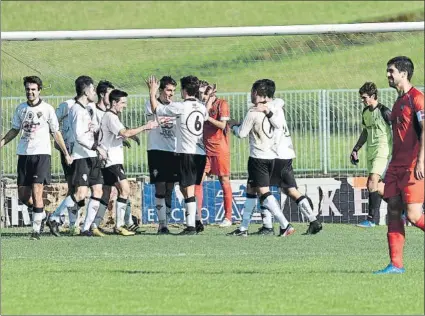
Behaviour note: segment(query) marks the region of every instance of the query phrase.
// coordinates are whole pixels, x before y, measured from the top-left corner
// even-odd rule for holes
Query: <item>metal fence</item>
[[[305,177],[319,177],[335,175],[364,175],[366,170],[365,155],[364,150],[360,152],[360,167],[351,166],[349,159],[349,155],[361,132],[361,114],[363,105],[360,101],[357,89],[349,90],[340,90],[316,90],[278,91],[274,95],[285,100],[285,113],[295,146],[297,157],[294,161],[295,171]],[[138,177],[147,176],[148,172],[146,148],[147,141],[146,134],[140,136],[141,142],[140,147],[132,142],[132,148],[125,148],[125,166],[128,176]],[[249,154],[248,140],[231,137],[231,166],[232,178],[247,178],[246,166]],[[128,100],[128,107],[122,116],[123,123],[130,127],[136,127],[145,123],[144,106],[149,95],[129,95]],[[230,103],[231,117],[237,120],[242,120],[247,111],[251,95],[247,93],[219,93],[219,97],[224,98]],[[4,176],[15,177],[17,158],[16,154],[17,138],[1,150],[2,172]],[[23,97],[10,97],[1,99],[2,136],[10,127],[14,111],[17,105],[27,100]],[[391,108],[397,96],[395,89],[379,89],[379,101]],[[63,176],[58,153],[54,153],[52,157],[52,177],[59,178]],[[55,107],[73,96],[46,96],[42,98]]]

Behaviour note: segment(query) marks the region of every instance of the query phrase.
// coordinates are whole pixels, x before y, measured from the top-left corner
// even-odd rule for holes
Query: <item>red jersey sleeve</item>
[[[219,120],[222,121],[226,121],[230,119],[230,108],[228,103],[226,100],[222,100],[220,104],[219,105]]]
[[[413,106],[414,110],[419,122],[423,121],[424,119],[424,94],[418,91],[413,98]]]

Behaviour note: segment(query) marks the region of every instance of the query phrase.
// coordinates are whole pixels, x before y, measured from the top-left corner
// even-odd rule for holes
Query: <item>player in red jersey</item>
[[[385,176],[384,198],[388,204],[388,236],[389,253],[391,261],[389,265],[382,270],[376,271],[375,274],[392,274],[405,272],[403,265],[403,249],[405,241],[405,230],[401,216],[403,210],[406,210],[408,220],[414,225],[424,231],[424,215],[422,209],[424,201],[424,141],[425,137],[424,126],[424,93],[413,87],[410,81],[414,70],[414,65],[408,57],[399,56],[387,61],[387,74],[389,85],[397,90],[398,97],[393,107],[391,117],[393,137],[393,146],[392,157]]]
[[[209,115],[208,121],[204,125],[204,132],[203,137],[207,158],[204,174],[204,176],[212,174],[217,176],[223,189],[224,207],[224,219],[219,227],[227,227],[232,225],[232,191],[230,183],[230,145],[229,130],[226,122],[230,119],[230,111],[228,101],[216,97],[216,86],[211,86],[207,81],[201,81],[199,99],[206,104]],[[195,190],[197,199],[197,230],[203,231],[203,227],[201,219],[203,195],[201,182],[201,185],[196,186]]]

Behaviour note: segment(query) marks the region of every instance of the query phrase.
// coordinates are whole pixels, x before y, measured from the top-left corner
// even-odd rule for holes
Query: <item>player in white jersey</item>
[[[96,139],[95,135],[99,128],[94,109],[88,105],[96,100],[96,96],[95,89],[91,78],[87,76],[80,76],[75,80],[76,95],[77,93],[76,102],[70,110],[68,115],[72,139],[71,144],[72,157],[74,160],[71,167],[72,171],[71,181],[73,186],[75,186],[75,193],[66,197],[65,203],[69,213],[78,214],[79,209],[85,205],[85,199],[88,193],[88,188],[90,187],[92,194],[87,205],[86,214],[81,235],[86,236],[92,236],[90,227],[95,217],[101,201],[103,179],[101,171],[101,160],[106,158],[106,151],[100,147]],[[77,227],[70,227],[71,231],[79,228]]]
[[[313,212],[313,206],[311,200],[306,196],[302,194],[298,191],[293,169],[292,164],[292,160],[296,157],[291,137],[285,116],[284,109],[284,101],[281,99],[276,99],[265,104],[259,104],[254,110],[262,112],[269,118],[270,122],[275,129],[274,146],[277,156],[275,160],[271,181],[271,186],[276,186],[286,195],[295,201],[304,217],[309,221],[309,226],[306,233],[308,235],[317,233],[322,229],[322,225],[318,221]],[[257,234],[263,235],[274,234],[272,223],[271,214],[267,209],[262,207],[263,226],[259,230]]]
[[[157,125],[155,121],[151,121],[141,127],[130,129],[125,128],[118,116],[127,107],[127,93],[120,90],[112,90],[109,95],[110,108],[103,116],[100,127],[99,140],[99,144],[107,153],[107,157],[104,168],[102,170],[105,185],[111,187],[115,185],[119,193],[116,203],[116,218],[114,232],[124,236],[133,236],[135,232],[127,230],[124,226],[124,217],[127,206],[127,202],[130,192],[130,186],[125,174],[124,167],[123,139],[131,137],[149,129],[156,127]]]
[[[148,120],[156,120],[160,128],[153,129],[148,132],[148,146],[147,150],[150,179],[150,183],[155,184],[155,204],[159,221],[158,234],[169,234],[169,230],[167,226],[169,218],[171,217],[171,202],[172,194],[175,182],[178,182],[178,170],[179,166],[176,154],[176,117],[169,117],[159,116],[153,113],[151,107],[150,100],[147,100],[145,107],[146,116]],[[173,101],[173,97],[176,89],[177,83],[171,76],[163,76],[160,80],[158,103],[164,106],[168,106]]]
[[[287,236],[291,234],[295,231],[284,216],[276,199],[270,192],[270,179],[272,174],[276,153],[274,149],[274,128],[265,114],[255,110],[256,106],[269,102],[273,98],[275,90],[275,83],[271,80],[267,79],[263,79],[255,82],[252,87],[251,92],[251,100],[254,105],[248,112],[241,125],[232,120],[229,123],[235,136],[243,138],[249,135],[250,154],[248,161],[248,181],[242,222],[238,229],[228,234],[235,236],[248,236],[248,228],[251,217],[257,202],[257,194],[259,197],[260,205],[268,209],[274,216],[280,224],[280,232],[279,236]]]
[[[199,79],[194,76],[189,76],[181,78],[181,95],[184,101],[182,102],[173,102],[166,106],[159,104],[156,96],[159,86],[159,82],[153,75],[146,81],[150,91],[150,100],[152,112],[159,116],[163,116],[176,117],[176,152],[179,156],[179,179],[180,189],[185,199],[186,211],[186,228],[179,234],[188,235],[196,234],[195,222],[196,212],[195,185],[200,185],[206,163],[206,159],[203,141],[203,127],[204,123],[208,118],[208,114],[205,106],[196,97],[199,93]]]
[[[33,230],[30,238],[36,240],[40,239],[40,233],[42,222],[46,215],[44,211],[43,194],[44,185],[50,183],[51,177],[51,151],[50,134],[52,134],[63,154],[68,165],[72,163],[72,159],[69,154],[64,142],[61,132],[59,130],[59,124],[53,107],[40,98],[40,93],[42,89],[42,82],[40,78],[36,76],[24,77],[24,85],[26,93],[27,101],[21,104],[16,109],[12,121],[12,127],[0,142],[0,148],[4,146],[18,135],[21,130],[21,135],[17,150],[18,160],[18,194],[19,198],[33,213]]]

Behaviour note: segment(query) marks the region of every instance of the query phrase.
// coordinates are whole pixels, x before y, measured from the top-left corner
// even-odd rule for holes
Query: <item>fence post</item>
[[[328,118],[329,120],[328,113],[327,94],[327,90],[321,90],[320,104],[321,112],[321,117],[322,125],[321,123],[322,131],[321,130],[322,138],[321,140],[322,144],[322,152],[321,150],[322,166],[323,173],[325,176],[328,172]]]

